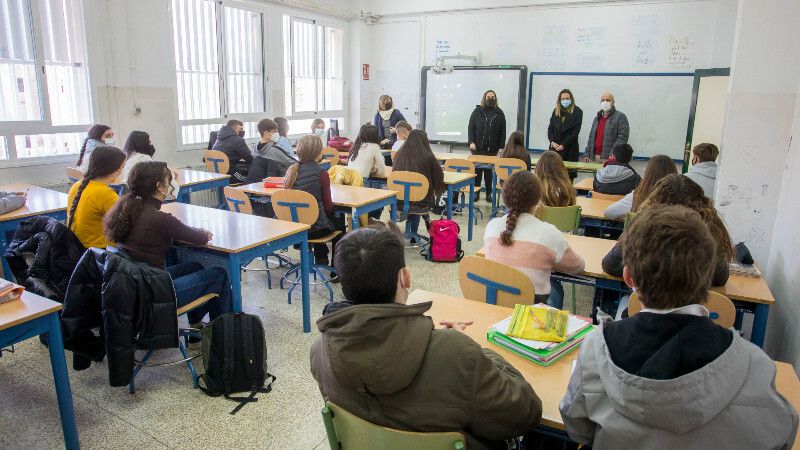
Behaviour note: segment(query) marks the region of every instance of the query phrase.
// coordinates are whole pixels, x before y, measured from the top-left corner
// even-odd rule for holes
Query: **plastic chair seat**
[[[199,307],[204,305],[210,301],[219,297],[219,294],[208,294],[203,296],[202,296],[191,302],[177,309],[177,315],[180,316],[187,313],[192,310]]]
[[[341,231],[335,231],[323,237],[314,239],[308,239],[308,243],[311,244],[320,244],[329,242],[341,234]]]

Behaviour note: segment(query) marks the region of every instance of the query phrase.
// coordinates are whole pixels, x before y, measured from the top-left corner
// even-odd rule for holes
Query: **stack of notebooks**
[[[528,310],[537,312],[536,316],[549,318],[543,323],[534,318],[533,320],[549,327],[551,323],[550,315],[540,315],[539,312],[543,313],[548,309],[554,310],[547,306],[541,306],[517,305],[514,315],[493,325],[487,332],[487,339],[494,344],[513,352],[541,366],[550,366],[571,351],[579,346],[586,334],[594,329],[591,320],[556,310],[563,314],[566,318],[566,328],[560,323],[562,329],[558,334],[562,335],[554,339],[542,340],[525,339],[518,337],[512,337],[511,334],[518,335],[520,329],[519,318],[524,316],[519,314],[520,307],[525,308],[527,314],[533,316]],[[553,322],[562,322],[553,317]],[[553,343],[552,340],[561,340]]]
[[[284,178],[282,177],[268,177],[263,180],[264,186],[266,188],[280,188],[284,187]]]
[[[748,265],[734,261],[729,262],[729,270],[731,275],[735,275],[749,277],[757,278],[761,277],[761,273],[759,269],[754,265]]]
[[[4,280],[0,279],[0,304],[12,301],[18,300],[21,296],[24,291],[23,287],[9,281]]]

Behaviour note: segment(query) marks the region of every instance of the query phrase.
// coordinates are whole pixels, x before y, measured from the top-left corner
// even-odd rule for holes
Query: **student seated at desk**
[[[218,267],[205,269],[199,262],[186,262],[165,268],[165,256],[175,241],[196,245],[206,245],[213,236],[209,231],[190,227],[171,215],[160,211],[161,205],[169,193],[173,174],[164,162],[151,161],[138,163],[129,174],[127,194],[109,211],[104,220],[104,229],[107,239],[128,253],[134,260],[165,269],[172,276],[178,309],[206,294],[218,294],[219,297],[188,313],[190,327],[198,329],[205,314],[209,313],[212,320],[220,315],[231,311],[231,290],[225,269]]]
[[[538,424],[541,416],[541,402],[532,388],[518,371],[494,351],[482,347],[469,337],[461,333],[469,323],[440,322],[444,329],[436,329],[430,317],[425,315],[432,303],[405,305],[411,285],[411,275],[405,263],[405,249],[396,226],[389,224],[392,229],[360,228],[346,235],[339,243],[334,259],[346,301],[327,304],[317,324],[321,336],[311,347],[311,372],[318,383],[323,398],[370,422],[397,429],[421,432],[456,431],[465,433],[468,449],[508,448],[503,441],[529,432]]]
[[[299,161],[288,168],[284,181],[285,188],[300,190],[311,194],[316,199],[319,209],[319,214],[317,220],[311,227],[308,233],[308,239],[316,239],[324,237],[336,230],[345,231],[344,216],[335,216],[331,193],[331,181],[328,172],[320,168],[319,163],[321,159],[322,146],[320,140],[313,136],[304,136],[297,141],[297,152]],[[327,243],[313,244],[315,259],[316,264],[329,265],[328,250]],[[331,251],[335,253],[338,236],[331,241]]]
[[[555,207],[564,207],[576,205],[576,192],[562,158],[557,152],[549,150],[542,154],[537,163],[535,170],[535,174],[541,184],[542,189],[541,202],[544,206]]]
[[[377,126],[370,124],[366,124],[361,127],[358,138],[354,141],[349,153],[347,167],[359,173],[364,180],[372,176],[379,177],[385,177],[386,169],[384,157],[379,146],[380,140]],[[369,217],[380,219],[383,208],[370,212]]]
[[[397,139],[393,144],[391,150],[395,151],[399,150],[408,138],[409,134],[413,129],[413,127],[409,123],[404,120],[397,123],[394,127],[396,131]]]
[[[0,215],[22,208],[26,204],[27,194],[24,192],[10,192],[0,191]]]
[[[253,152],[254,157],[247,176],[246,183],[260,182],[269,177],[281,177],[285,176],[288,167],[297,162],[292,151],[288,152],[276,145],[280,137],[277,123],[269,119],[263,119],[256,124],[260,135],[260,140],[256,145]]]
[[[616,144],[612,149],[612,153],[611,157],[597,173],[593,181],[593,190],[604,194],[625,195],[633,191],[639,183],[641,178],[630,165],[633,154],[633,148],[628,144]]]
[[[127,157],[119,182],[126,183],[130,173],[133,167],[140,162],[154,161],[153,156],[155,152],[155,148],[148,133],[141,131],[132,131],[127,138],[123,151],[126,153]],[[171,187],[173,193],[177,193],[180,188],[173,176]]]
[[[701,214],[683,206],[658,205],[639,212],[623,238],[625,283],[636,290],[644,308],[637,314],[621,321],[603,323],[585,338],[566,393],[559,406],[569,438],[597,449],[652,448],[677,449],[734,448],[786,449],[792,446],[798,426],[797,412],[775,389],[775,364],[763,351],[734,332],[715,324],[704,305],[710,285],[712,267],[704,262],[717,251],[717,244]]]
[[[278,127],[279,138],[275,145],[282,149],[285,153],[294,157],[295,153],[293,149],[290,141],[288,137],[289,126],[288,121],[285,117],[276,117],[274,120]]]
[[[524,135],[522,131],[514,131],[509,137],[503,149],[499,152],[498,157],[503,158],[513,158],[521,160],[526,164],[528,172],[530,171],[532,166],[530,155],[524,144]]]
[[[616,220],[623,218],[630,212],[636,212],[640,206],[652,191],[658,181],[668,175],[677,173],[676,165],[668,156],[662,155],[655,155],[648,161],[643,178],[635,190],[627,194],[621,199],[611,205],[604,211],[604,215],[607,219]]]
[[[112,146],[115,144],[114,133],[110,126],[99,124],[95,124],[89,129],[82,145],[76,167],[83,172],[87,171],[91,154],[93,150],[101,146]]]
[[[689,170],[685,175],[700,185],[703,189],[705,195],[713,201],[715,198],[715,191],[717,168],[716,158],[719,156],[719,150],[716,145],[708,143],[700,143],[692,149],[692,165]]]
[[[317,136],[322,144],[323,148],[327,146],[326,133],[326,128],[324,120],[320,118],[315,118],[312,122],[311,127],[311,131],[312,135]]]
[[[101,146],[93,150],[89,158],[88,170],[84,174],[83,179],[79,180],[70,188],[68,196],[67,226],[71,229],[86,248],[94,247],[103,249],[112,244],[105,236],[103,229],[103,218],[106,214],[118,200],[118,194],[108,186],[117,179],[122,172],[126,157],[123,151],[115,147]]]
[[[231,177],[231,182],[238,183],[242,183],[247,179],[248,173],[248,169],[253,159],[251,152],[244,138],[245,134],[243,122],[234,119],[230,119],[225,126],[221,127],[217,134],[216,140],[211,149],[224,152],[229,160],[229,169],[228,173]]]
[[[409,134],[402,148],[398,153],[392,170],[415,172],[423,175],[429,180],[429,189],[427,195],[422,201],[409,203],[409,209],[405,227],[406,237],[410,237],[415,244],[413,235],[417,233],[421,217],[425,220],[427,230],[430,222],[429,217],[430,210],[437,206],[438,200],[446,190],[444,179],[443,169],[432,152],[426,132],[422,130],[413,130]]]
[[[559,289],[561,283],[550,283],[551,270],[569,274],[576,274],[584,271],[584,259],[572,250],[561,232],[553,225],[541,221],[532,214],[539,203],[541,194],[540,183],[533,173],[525,171],[515,172],[505,183],[503,190],[503,200],[509,212],[506,216],[493,219],[487,224],[484,237],[485,257],[516,268],[528,276],[534,284],[535,298],[534,303],[546,303],[558,308],[563,307],[563,289]]]

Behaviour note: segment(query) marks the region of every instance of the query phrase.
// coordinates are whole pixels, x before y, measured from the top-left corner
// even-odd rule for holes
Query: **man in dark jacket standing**
[[[216,141],[211,149],[221,151],[227,155],[230,163],[229,168],[228,175],[234,178],[230,181],[241,183],[245,181],[247,177],[248,169],[253,159],[252,154],[244,138],[244,129],[243,124],[240,120],[231,119],[218,131]]]
[[[469,147],[472,154],[496,156],[500,149],[504,148],[506,137],[506,119],[504,113],[499,107],[495,91],[489,90],[484,93],[480,104],[476,106],[470,117],[468,127],[468,135]],[[486,186],[486,200],[491,202],[492,184],[492,177],[493,165],[476,164],[476,188],[480,188],[482,179]],[[478,196],[476,193],[476,201]]]
[[[435,329],[430,317],[424,315],[432,303],[405,305],[410,287],[410,273],[405,265],[403,244],[396,233],[385,229],[361,228],[344,236],[336,247],[335,265],[346,301],[329,304],[317,324],[322,336],[311,347],[311,370],[325,399],[370,422],[397,429],[421,432],[454,431],[464,432],[469,449],[506,448],[502,441],[530,432],[541,419],[541,401],[520,373],[497,353],[483,347],[461,332],[468,325],[463,323],[441,323],[448,329]]]
[[[627,144],[630,134],[630,130],[629,123],[625,114],[616,110],[614,95],[608,92],[601,95],[601,108],[594,119],[584,155],[583,162],[589,162],[593,160],[599,162],[604,162],[609,158],[612,148],[618,144]]]

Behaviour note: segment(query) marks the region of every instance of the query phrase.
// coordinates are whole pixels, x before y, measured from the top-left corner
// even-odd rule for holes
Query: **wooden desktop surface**
[[[187,225],[208,230],[214,235],[206,247],[228,253],[237,253],[309,229],[310,225],[300,224],[211,208],[175,202],[162,205],[162,211],[172,214]]]
[[[32,293],[25,291],[20,299],[6,303],[0,304],[0,331],[4,330],[19,324],[24,323],[62,309],[61,304]]]
[[[224,179],[228,179],[230,176],[226,174],[220,174],[212,172],[201,171],[189,169],[175,169],[177,176],[176,181],[179,186],[188,186],[198,184],[204,182],[214,181]]]
[[[444,184],[454,184],[476,176],[475,174],[444,171]],[[386,167],[383,177],[371,177],[377,179],[387,179],[392,174],[393,168],[391,167]]]
[[[581,216],[588,218],[610,220],[605,218],[604,211],[611,205],[617,201],[611,200],[584,197],[579,195],[576,199],[576,204],[582,208]],[[624,221],[624,217],[623,220],[615,220],[619,222]]]
[[[543,409],[542,424],[549,427],[563,430],[564,426],[558,409],[558,405],[566,390],[572,369],[572,360],[578,356],[578,351],[574,350],[569,354],[549,367],[542,367],[498,346],[490,343],[485,337],[490,326],[511,316],[513,309],[420,290],[416,290],[409,295],[408,304],[432,301],[433,305],[426,314],[432,317],[436,328],[440,320],[473,321],[473,325],[467,327],[466,334],[482,346],[498,353],[522,373],[525,378],[533,387],[542,402]]]
[[[395,192],[391,190],[332,184],[331,189],[332,201],[334,205],[351,208],[360,207],[373,202],[395,196]],[[234,187],[249,194],[263,196],[271,196],[273,192],[282,188],[265,188],[262,181],[250,184]]]
[[[63,193],[37,186],[23,183],[13,183],[0,185],[0,191],[13,192],[27,192],[28,195],[25,206],[19,209],[0,215],[0,221],[7,221],[42,214],[52,213],[61,210],[65,210],[67,206],[68,195]]]
[[[466,158],[470,161],[476,164],[488,164],[493,165],[497,163],[499,159],[499,156],[487,155],[473,155],[471,154]]]
[[[593,182],[594,178],[592,177],[588,177],[574,183],[574,186],[576,190],[580,190],[589,191],[593,190]]]

